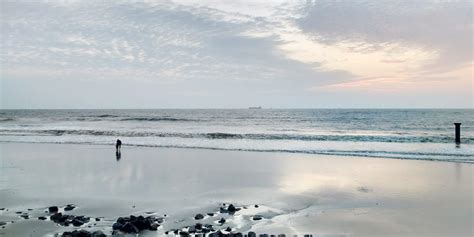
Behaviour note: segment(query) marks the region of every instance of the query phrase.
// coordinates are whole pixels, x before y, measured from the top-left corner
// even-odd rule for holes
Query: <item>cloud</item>
[[[311,103],[318,94],[337,91],[358,90],[384,90],[389,84],[400,90],[413,85],[406,82],[422,80],[443,84],[449,81],[464,85],[472,74],[472,20],[472,8],[464,2],[391,2],[367,1],[361,2],[307,1],[237,1],[233,2],[176,0],[178,1],[2,1],[1,6],[1,18],[2,42],[0,56],[2,80],[13,89],[16,80],[41,88],[47,86],[44,82],[50,80],[63,80],[72,85],[78,86],[98,80],[135,84],[143,87],[167,85],[168,96],[182,95],[185,90],[191,95],[225,96],[224,105],[244,103],[240,93],[246,94],[246,99],[261,100],[290,105],[288,97],[294,96],[291,101],[295,107]],[[3,91],[4,96],[14,94]],[[288,96],[278,98],[278,94]],[[16,104],[12,98],[9,103]]]
[[[305,15],[297,20],[297,24],[304,34],[308,35],[318,42],[328,45],[338,44],[342,42],[362,42],[362,52],[369,53],[384,50],[385,45],[399,45],[406,49],[413,49],[434,55],[432,62],[425,63],[424,68],[442,67],[448,71],[473,60],[472,55],[473,19],[473,6],[471,1],[358,1],[354,2],[348,1],[312,1],[300,8]],[[401,50],[406,52],[410,50]]]

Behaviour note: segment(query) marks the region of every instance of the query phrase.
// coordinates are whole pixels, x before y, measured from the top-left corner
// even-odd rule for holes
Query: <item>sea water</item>
[[[274,152],[287,152],[352,156],[361,157],[438,160],[456,162],[474,162],[474,110],[469,109],[245,109],[161,109],[157,110],[0,110],[0,142],[63,143],[113,145],[118,138],[122,140],[124,146],[140,146],[190,148]],[[454,122],[461,122],[462,143],[457,146],[454,142]]]

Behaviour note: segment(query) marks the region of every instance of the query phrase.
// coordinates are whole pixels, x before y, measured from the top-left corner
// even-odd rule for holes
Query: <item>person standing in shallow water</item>
[[[120,139],[117,139],[116,144],[116,152],[119,153],[120,153],[120,151],[122,143]]]

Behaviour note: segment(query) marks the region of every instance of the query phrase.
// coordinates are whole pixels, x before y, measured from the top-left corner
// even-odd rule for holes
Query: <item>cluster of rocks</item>
[[[213,224],[206,224],[196,223],[195,225],[184,227],[181,229],[170,230],[165,232],[165,234],[173,234],[183,236],[188,236],[192,235],[197,236],[243,236],[245,235],[241,233],[232,233],[232,227],[226,227],[225,229],[219,230],[219,227],[214,228]],[[233,215],[242,209],[232,204],[227,204],[223,203],[219,208],[219,213],[223,214],[224,213],[231,215]],[[194,220],[198,221],[204,219],[204,215],[199,213],[194,216]],[[215,222],[220,226],[226,223],[226,219],[222,217]],[[259,220],[263,218],[260,216],[255,216],[253,220]],[[207,213],[208,216],[214,216],[216,213]],[[258,208],[258,205],[255,205],[255,208]]]
[[[72,224],[74,226],[78,227],[83,225],[89,222],[91,217],[69,215],[63,214],[62,214],[57,206],[52,206],[48,208],[48,212],[51,214],[50,219],[52,221],[62,226],[68,226]],[[75,205],[69,204],[64,208],[65,211],[69,211],[74,209]],[[46,220],[47,218],[43,216],[37,218],[40,220]]]
[[[223,204],[218,207],[218,212],[211,212],[204,214],[196,214],[194,217],[197,223],[177,229],[168,230],[164,232],[166,235],[171,234],[183,236],[203,236],[218,237],[223,236],[238,237],[242,236],[257,237],[257,234],[253,232],[243,233],[237,232],[229,226],[223,226],[226,222],[226,215],[220,216],[218,214],[224,214],[233,215],[242,209],[247,209],[247,206],[237,207],[232,204]],[[154,215],[149,215],[153,213],[148,211],[146,216],[135,216],[119,217],[112,226],[113,231],[112,236],[123,233],[132,234],[137,234],[144,230],[155,231],[160,227],[164,220],[164,217],[158,217]],[[63,214],[59,211],[64,209],[64,212],[70,211],[76,208],[73,204],[69,204],[61,208],[54,206],[49,207],[45,212],[49,213],[49,219],[54,222],[62,226],[68,226],[72,225],[76,227],[80,227],[90,222],[90,217]],[[89,231],[82,229],[63,232],[61,236],[72,237],[100,237],[107,236],[101,231]],[[204,219],[206,214],[211,217],[218,216],[221,218],[213,219],[214,223],[198,223]],[[28,219],[29,217],[27,212],[17,212],[23,219]],[[263,217],[259,215],[253,215],[252,220],[257,221],[262,219]],[[259,234],[258,237],[276,237],[276,235]],[[39,216],[38,220],[47,220],[48,216]],[[0,221],[0,227],[4,227],[5,223]],[[277,237],[285,237],[285,235],[281,234]],[[311,235],[305,235],[305,237],[311,237]],[[260,206],[254,205],[255,209]],[[99,217],[94,220],[100,221]]]
[[[119,231],[126,233],[138,233],[143,230],[147,230],[156,231],[160,226],[164,219],[159,217],[153,216],[146,216],[148,217],[139,216],[137,217],[132,215],[128,217],[119,217],[115,223],[113,224],[112,228],[114,232]]]
[[[197,235],[201,234],[203,235],[212,232],[216,231],[211,224],[206,224],[196,223],[195,225],[184,228],[182,228],[187,230],[177,230],[179,229],[167,231],[166,230],[165,234],[170,234],[172,233],[176,235],[188,236],[191,235]]]
[[[50,220],[62,226],[68,226],[71,224],[74,226],[78,227],[83,225],[89,222],[90,220],[90,218],[89,217],[81,216],[67,215],[63,215],[62,213],[56,213],[50,216]]]
[[[222,207],[220,207],[220,213],[227,213],[231,215],[232,215],[236,212],[240,210],[241,210],[241,208],[237,208],[232,204],[228,205],[228,206],[225,204],[224,203]]]
[[[22,217],[24,219],[29,219],[29,217],[28,213],[20,211],[18,211],[14,213],[21,215],[19,216]]]

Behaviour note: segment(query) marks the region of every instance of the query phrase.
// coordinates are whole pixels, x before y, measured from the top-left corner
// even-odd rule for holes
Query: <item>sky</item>
[[[229,1],[206,0],[201,1],[13,1],[0,1],[1,40],[0,63],[0,108],[7,109],[197,108],[245,108],[251,106],[260,106],[268,108],[474,108],[473,61],[473,1],[382,1],[378,0],[352,1],[256,1],[235,0]]]

